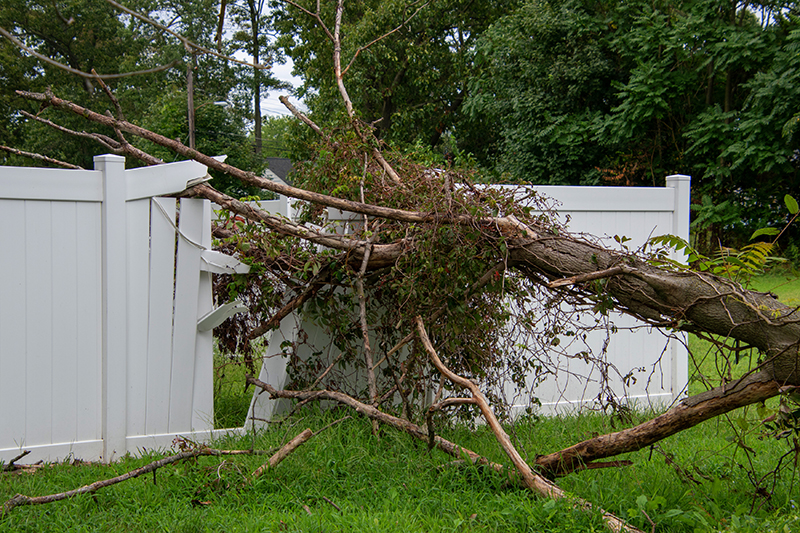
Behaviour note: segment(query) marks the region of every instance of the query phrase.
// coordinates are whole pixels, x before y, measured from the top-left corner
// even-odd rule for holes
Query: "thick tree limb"
[[[561,476],[581,468],[591,461],[638,450],[700,423],[743,406],[763,401],[779,393],[780,384],[776,381],[751,379],[749,382],[724,394],[710,394],[701,401],[695,401],[692,406],[682,403],[659,416],[635,427],[587,440],[560,451],[536,458],[536,464],[552,475]],[[699,395],[688,399],[690,400],[703,396]]]
[[[514,239],[509,264],[535,279],[542,275],[550,279],[579,278],[583,275],[618,274],[607,278],[602,290],[617,308],[652,324],[691,331],[698,330],[740,340],[757,348],[768,356],[760,369],[770,378],[785,384],[800,384],[800,359],[797,352],[800,339],[800,317],[796,308],[788,307],[769,295],[743,289],[737,282],[706,273],[668,271],[631,256],[626,256],[586,242],[562,236],[553,236],[547,239],[532,240],[523,238]]]

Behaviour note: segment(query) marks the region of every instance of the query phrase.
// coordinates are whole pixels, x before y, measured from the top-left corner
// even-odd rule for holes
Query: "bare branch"
[[[594,280],[601,279],[624,273],[631,273],[633,270],[620,265],[612,268],[590,273],[578,275],[553,281],[548,284],[549,289],[556,288]]]
[[[218,49],[221,53],[223,30],[224,22],[227,0],[221,0],[220,5],[220,9],[218,17],[217,33],[215,39]]]
[[[440,372],[454,383],[469,390],[475,403],[479,408],[499,443],[514,465],[528,488],[542,495],[556,499],[565,499],[572,500],[576,506],[586,509],[591,509],[591,504],[585,500],[571,497],[559,487],[533,471],[516,450],[507,434],[498,421],[485,397],[475,383],[454,373],[441,362],[427,334],[421,317],[417,316],[415,320],[420,339],[433,364]],[[615,532],[620,532],[624,531],[642,533],[611,513],[602,511],[604,522],[609,529]]]
[[[160,459],[116,477],[95,482],[69,491],[37,497],[30,497],[22,494],[18,494],[4,503],[4,512],[8,512],[17,506],[44,504],[59,501],[83,494],[93,493],[101,489],[154,471],[161,467],[187,459],[202,456],[243,455],[252,455],[261,453],[247,450],[234,450],[230,451],[213,449],[202,446]]]
[[[429,5],[430,1],[426,1],[423,5],[417,8],[414,13],[399,25],[393,29],[374,39],[368,43],[358,48],[346,67],[342,72],[342,75],[345,75],[356,59],[361,52],[366,50],[373,45],[398,31],[411,21],[423,9]],[[414,3],[418,3],[422,0],[418,0]]]
[[[267,69],[272,68],[268,65],[258,64],[240,60],[214,51],[197,44],[157,22],[112,0],[105,1],[118,9],[151,25],[175,37],[182,42],[188,51],[196,50],[213,55],[222,59],[244,65],[259,69]]]
[[[0,150],[2,150],[17,155],[49,163],[71,169],[76,169],[83,170],[83,167],[75,165],[55,159],[36,153],[28,152],[2,145],[0,145]]]
[[[284,96],[279,96],[279,99],[290,112],[297,118],[309,126],[315,132],[321,136],[327,137],[318,125],[317,125],[304,114],[289,102],[288,98]]]
[[[51,121],[32,114],[24,110],[20,110],[21,114],[33,120],[35,120],[63,133],[79,137],[93,140],[115,153],[120,153],[121,147],[117,141],[105,135],[97,133],[78,132],[57,124]]]
[[[106,85],[94,69],[92,69],[92,73],[96,78],[101,87],[114,105],[117,112],[117,118],[121,120],[126,120],[119,101],[108,86]]]
[[[293,452],[301,445],[308,441],[315,434],[312,430],[307,428],[302,432],[281,448],[260,467],[253,472],[252,476],[254,479],[259,477],[270,468],[274,468],[284,459]]]
[[[61,63],[39,53],[27,46],[2,27],[0,27],[0,34],[7,38],[16,46],[43,61],[66,71],[88,79],[117,79],[134,76],[148,74],[167,70],[178,64],[178,60],[172,61],[171,63],[149,69],[124,73],[98,75],[84,72]]]

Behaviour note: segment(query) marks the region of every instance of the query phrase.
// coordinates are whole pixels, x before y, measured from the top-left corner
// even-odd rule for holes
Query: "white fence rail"
[[[653,236],[671,234],[689,239],[690,176],[677,175],[666,178],[667,187],[655,188],[534,186],[538,192],[559,202],[558,213],[570,217],[569,228],[572,233],[585,233],[604,238],[606,246],[615,246],[614,236],[627,236],[629,248],[635,249]],[[609,363],[611,391],[616,398],[635,402],[641,405],[669,403],[683,394],[688,380],[688,356],[685,346],[679,338],[669,338],[661,331],[643,326],[630,317],[612,312],[608,320],[620,330],[607,339],[605,331],[590,332],[584,340],[578,337],[562,337],[558,350],[574,355],[590,349],[595,355],[603,353],[603,345],[608,342],[603,358]],[[538,383],[529,375],[527,388],[518,390],[509,385],[503,391],[514,413],[524,412],[533,405],[533,396],[542,404],[533,410],[547,414],[570,411],[593,403],[600,392],[601,377],[597,368],[578,357],[557,357],[559,372]],[[330,362],[338,357],[338,352],[323,328],[298,313],[286,317],[271,337],[259,378],[280,388],[288,383],[286,360],[281,354],[288,350],[303,360],[318,356],[322,349]],[[268,420],[276,413],[286,409],[286,401],[269,399],[266,394],[253,396],[250,414],[257,419]],[[365,383],[363,372],[352,368],[349,379]],[[337,225],[340,230],[348,221],[347,215],[333,211],[343,220]],[[298,330],[305,331],[299,343]],[[631,379],[623,379],[631,371]]]
[[[95,157],[95,171],[0,167],[0,250],[0,395],[0,460],[8,461],[24,449],[32,452],[25,460],[57,460],[72,455],[87,460],[111,460],[136,450],[168,447],[177,434],[203,439],[213,427],[213,364],[211,327],[221,318],[212,313],[211,270],[215,270],[210,231],[210,202],[154,197],[184,190],[190,180],[206,176],[206,166],[191,161],[125,171],[123,157],[107,155]],[[204,327],[198,328],[198,320],[205,318]]]

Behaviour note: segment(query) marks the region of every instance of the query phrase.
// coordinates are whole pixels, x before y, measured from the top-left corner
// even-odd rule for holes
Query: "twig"
[[[93,79],[101,78],[106,80],[111,79],[117,79],[139,75],[154,73],[170,69],[180,62],[175,60],[168,64],[148,69],[123,73],[98,75],[78,70],[61,63],[39,53],[24,44],[2,27],[0,27],[0,34],[10,40],[14,45],[41,60],[68,72],[75,74],[84,78]]]
[[[250,341],[263,335],[274,328],[279,326],[282,320],[292,312],[298,309],[324,286],[326,278],[330,271],[330,267],[326,266],[309,282],[305,290],[300,294],[292,299],[269,319],[249,332],[247,336]]]
[[[363,258],[361,267],[356,277],[355,281],[359,303],[360,328],[362,333],[363,347],[364,354],[367,371],[368,389],[370,400],[374,406],[378,400],[378,397],[375,370],[373,366],[373,358],[369,335],[368,325],[366,313],[366,298],[364,289],[363,278],[369,263],[373,243],[379,232],[374,232],[368,240],[368,244]],[[373,422],[373,434],[378,435],[378,422]]]
[[[475,383],[454,373],[441,362],[427,334],[421,317],[417,316],[415,320],[419,337],[432,363],[440,372],[454,383],[469,390],[475,403],[479,408],[499,443],[516,468],[526,486],[541,495],[556,499],[568,499],[573,501],[576,506],[586,509],[592,508],[590,503],[584,500],[570,496],[559,487],[533,471],[520,455],[497,419],[483,394]],[[609,512],[602,511],[604,522],[609,529],[615,532],[641,532]]]
[[[471,294],[493,280],[496,274],[505,270],[506,266],[505,261],[500,261],[494,265],[477,280],[470,288],[470,294]],[[377,368],[382,362],[398,351],[415,337],[416,333],[412,331],[391,348],[383,358],[377,362],[373,368]],[[447,306],[441,306],[431,315],[430,320],[434,321],[443,316],[447,310]]]
[[[405,20],[399,25],[393,29],[374,39],[365,45],[360,46],[356,51],[346,67],[344,68],[342,75],[346,74],[349,69],[353,64],[360,53],[366,50],[378,42],[398,31],[412,20],[421,10],[427,6],[430,2],[428,1],[416,9],[414,13]],[[418,3],[422,0],[418,0],[414,3]]]
[[[3,471],[8,472],[15,470],[19,468],[18,466],[14,464],[16,461],[21,459],[31,453],[30,449],[23,451],[17,456],[12,459],[3,467]]]
[[[102,79],[93,68],[92,73],[96,78],[101,87],[114,105],[117,112],[117,118],[121,120],[126,120],[119,101],[108,86],[104,83]]]
[[[552,281],[547,285],[551,289],[583,282],[606,278],[623,273],[629,273],[634,270],[620,265],[600,271],[577,275]]]
[[[41,154],[23,151],[18,149],[2,145],[0,145],[0,150],[2,150],[17,155],[49,163],[70,169],[83,170],[83,167],[78,166],[42,155]]]
[[[322,499],[326,502],[332,506],[340,512],[342,512],[342,509],[332,501],[328,498],[324,496],[321,496],[321,500]]]

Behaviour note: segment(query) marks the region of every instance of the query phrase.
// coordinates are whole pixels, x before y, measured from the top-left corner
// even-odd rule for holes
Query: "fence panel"
[[[205,200],[181,200],[179,233],[175,226],[178,213],[175,199],[153,197],[184,190],[190,180],[206,175],[206,167],[192,161],[125,171],[122,156],[98,156],[93,171],[0,167],[0,245],[8,252],[0,264],[0,405],[12,407],[0,410],[0,460],[10,460],[23,450],[32,450],[24,461],[57,460],[72,455],[87,460],[111,460],[139,449],[169,447],[177,433],[195,439],[208,438],[213,427],[213,360],[210,331],[198,333],[198,320],[212,310],[210,273],[201,271],[200,251],[210,247],[210,205]]]
[[[598,370],[575,355],[588,349],[599,355],[607,342],[606,361],[610,362],[611,382],[610,393],[617,398],[640,403],[669,403],[684,393],[688,378],[688,360],[685,348],[678,340],[669,340],[664,332],[638,324],[631,317],[612,313],[608,320],[621,331],[608,337],[604,330],[589,332],[585,341],[576,337],[561,337],[560,351],[565,352],[555,358],[559,369],[558,374],[539,381],[532,375],[527,377],[527,386],[519,390],[508,384],[500,391],[509,400],[512,413],[524,412],[534,405],[534,396],[541,404],[535,411],[550,414],[590,406],[601,391]],[[561,217],[569,217],[569,230],[574,233],[583,232],[603,238],[604,244],[613,247],[615,235],[632,239],[627,244],[634,250],[650,237],[670,233],[689,239],[690,178],[686,176],[669,176],[665,188],[581,187],[534,187],[538,192],[559,202],[558,211]],[[323,328],[298,313],[286,317],[270,339],[259,379],[282,388],[288,383],[284,353],[288,342],[290,351],[302,360],[312,357],[321,357],[319,350],[331,361],[339,355]],[[286,402],[269,399],[266,394],[255,394],[251,403],[251,417],[268,420],[286,407]],[[348,385],[364,379],[363,372],[350,368]],[[339,213],[332,215],[341,219],[338,228],[344,232],[351,214]],[[594,313],[586,313],[582,321],[589,326],[594,319]],[[299,341],[298,332],[301,328],[306,334]],[[632,377],[624,379],[630,371]]]
[[[4,229],[0,241],[4,254],[0,267],[0,405],[5,406],[0,415],[0,450],[17,450],[34,445],[52,445],[63,457],[73,450],[93,456],[102,454],[101,363],[101,344],[97,341],[101,328],[100,260],[101,256],[101,193],[99,172],[4,168],[0,174],[0,223]],[[53,193],[64,196],[63,202],[48,200]],[[0,452],[0,460],[10,454]]]

